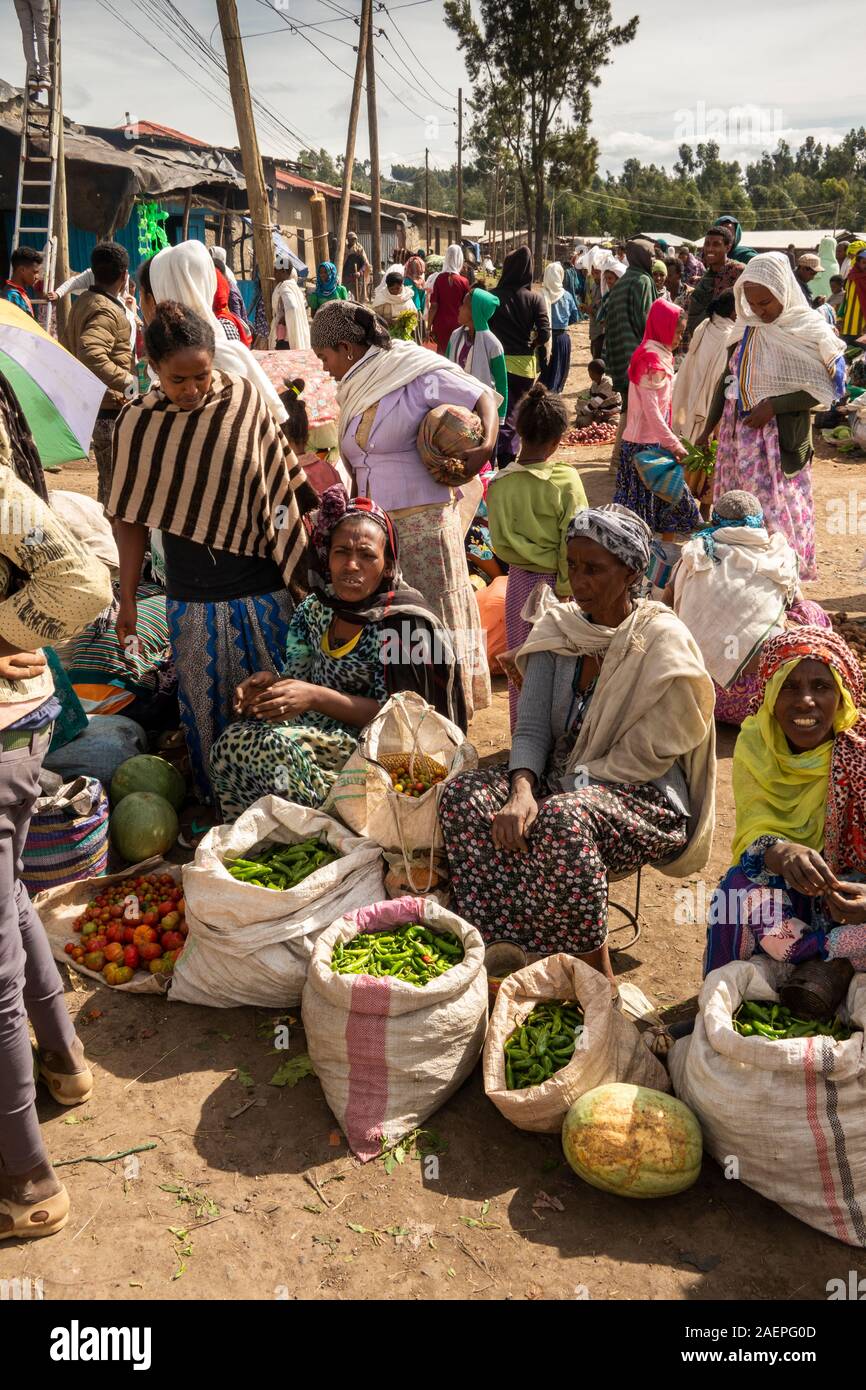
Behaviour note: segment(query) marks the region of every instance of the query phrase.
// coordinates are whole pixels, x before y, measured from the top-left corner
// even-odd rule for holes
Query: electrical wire
[[[379,12],[385,14],[412,59],[413,63],[417,62],[416,56],[412,50],[411,46],[399,26],[393,19],[388,6],[381,0],[376,0],[375,8]],[[447,97],[454,102],[458,99],[458,93],[447,91],[428,69],[425,69],[425,73],[432,83],[436,87]],[[390,37],[386,34],[390,42]]]

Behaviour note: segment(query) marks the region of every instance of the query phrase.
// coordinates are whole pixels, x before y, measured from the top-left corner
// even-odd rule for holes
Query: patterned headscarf
[[[583,536],[594,541],[623,563],[630,570],[643,574],[649,564],[652,533],[646,523],[628,508],[612,503],[601,507],[581,510],[575,516],[568,529],[567,541]]]
[[[386,328],[371,309],[341,300],[333,300],[320,307],[313,317],[310,327],[311,348],[316,351],[324,349],[336,349],[340,343],[354,343],[390,349],[391,340]]]
[[[333,533],[342,522],[351,517],[363,517],[378,526],[386,536],[386,566],[382,585],[391,590],[399,581],[397,536],[390,518],[371,498],[350,498],[342,484],[336,484],[323,493],[319,508],[315,515],[311,537],[311,546],[316,558],[315,569],[311,568],[310,578],[312,590],[327,589],[331,583],[329,557]],[[369,596],[361,602],[367,605],[370,601]],[[329,604],[333,607],[333,594]]]
[[[327,301],[335,296],[337,288],[337,268],[333,262],[326,261],[319,264],[317,272],[316,294],[320,301]]]
[[[835,671],[841,683],[849,693],[854,704],[858,705],[862,702],[864,689],[863,674],[856,656],[841,636],[833,630],[811,625],[806,625],[785,632],[767,642],[762,649],[758,673],[759,692],[762,699],[768,682],[781,666],[795,660],[810,659],[824,663]]]
[[[837,632],[807,624],[770,639],[762,649],[757,678],[761,703],[756,713],[745,719],[735,747],[732,773],[736,812],[733,852],[736,860],[757,837],[769,833],[820,850],[835,874],[866,870],[866,717],[858,707],[863,697],[863,676],[855,655]],[[816,660],[830,667],[842,695],[834,721],[833,740],[808,752],[792,751],[773,712],[779,691],[793,668],[802,660]]]

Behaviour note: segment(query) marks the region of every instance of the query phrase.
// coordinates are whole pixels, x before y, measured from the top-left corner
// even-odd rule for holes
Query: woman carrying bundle
[[[714,823],[715,741],[712,686],[694,641],[678,618],[663,605],[635,597],[649,558],[651,534],[643,521],[616,505],[578,512],[568,536],[568,570],[574,602],[549,604],[516,657],[523,681],[509,765],[458,775],[445,785],[439,814],[459,913],[479,928],[488,943],[501,938],[535,952],[575,953],[614,982],[607,945],[607,872],[627,872],[651,861],[677,878],[698,871],[708,860]]]
[[[224,818],[233,819],[261,796],[273,793],[305,806],[321,806],[338,772],[356,746],[360,732],[392,693],[415,689],[442,714],[466,730],[465,705],[451,641],[429,603],[401,580],[396,530],[385,512],[369,499],[350,499],[340,485],[324,493],[313,531],[310,593],[292,617],[279,673],[259,672],[242,681],[235,692],[234,710],[241,720],[229,726],[214,745],[210,760],[211,779]]]
[[[322,308],[311,323],[312,347],[338,384],[341,455],[352,474],[357,495],[370,497],[391,515],[399,535],[405,580],[433,603],[458,652],[468,715],[490,703],[490,685],[476,600],[471,586],[455,489],[437,481],[423,464],[418,445],[419,432],[434,406],[460,406],[479,415],[484,432],[480,443],[464,446],[461,459],[467,480],[473,479],[493,452],[498,425],[494,391],[447,359],[411,343],[392,340],[376,315],[362,306],[333,303]]]
[[[112,485],[106,511],[114,521],[120,561],[120,607],[115,628],[122,644],[136,634],[136,595],[150,528],[160,528],[165,558],[168,620],[179,685],[180,709],[198,795],[206,801],[210,796],[207,766],[211,745],[230,719],[233,689],[244,676],[264,668],[278,669],[294,604],[305,594],[307,545],[300,514],[317,506],[316,496],[252,382],[215,368],[215,332],[209,323],[178,303],[160,302],[146,332],[147,357],[160,386],[126,406],[115,429]]]
[[[769,531],[782,531],[800,558],[800,580],[814,580],[817,576],[810,463],[813,454],[810,412],[815,405],[829,407],[845,387],[845,366],[842,342],[832,327],[806,304],[787,257],[776,252],[754,257],[743,270],[733,290],[738,315],[734,336],[740,342],[732,361],[736,388],[727,395],[724,374],[720,377],[705,428],[696,443],[704,448],[715,425],[721,420],[715,471],[715,495],[742,488],[759,496]]]
[[[762,650],[758,675],[761,703],[756,714],[746,719],[734,749],[733,782],[736,816],[732,867],[721,881],[710,907],[705,972],[759,953],[781,962],[846,959],[858,972],[866,969],[866,718],[859,709],[863,696],[863,677],[856,657],[837,633],[806,625],[771,639]]]

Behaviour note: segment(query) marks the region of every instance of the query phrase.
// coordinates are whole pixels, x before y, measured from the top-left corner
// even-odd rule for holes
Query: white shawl
[[[834,329],[819,312],[808,306],[786,255],[778,251],[756,256],[746,265],[733,290],[737,311],[733,341],[741,340],[747,327],[753,329],[746,380],[747,390],[746,405],[784,394],[806,391],[821,405],[829,406],[833,401],[835,364],[844,351],[844,344]],[[749,284],[765,287],[782,305],[782,312],[773,323],[763,323],[751,310],[745,292]]]
[[[437,403],[435,376],[441,373],[456,373],[477,386],[479,397],[487,392],[499,405],[501,396],[476,378],[469,376],[457,363],[408,341],[394,340],[390,350],[372,346],[338,383],[337,398],[340,409],[339,429],[341,446],[350,422],[392,392],[408,385],[420,377],[429,377],[429,397],[431,410]]]
[[[150,282],[156,303],[171,299],[193,310],[211,326],[215,335],[214,365],[219,370],[246,378],[255,384],[275,420],[281,424],[288,416],[275,389],[249,349],[242,342],[227,339],[220,323],[213,311],[213,301],[217,287],[216,270],[212,259],[203,243],[192,240],[161,250],[150,263]]]
[[[565,292],[564,285],[564,270],[560,262],[551,262],[544,270],[542,286],[542,293],[549,309],[562,298]]]
[[[689,350],[682,362],[674,380],[672,396],[672,428],[677,435],[692,442],[699,436],[704,426],[718,381],[726,368],[729,349],[735,330],[733,321],[714,314],[700,323],[694,333]]]
[[[290,277],[275,285],[272,297],[272,318],[268,342],[269,348],[273,350],[277,346],[276,326],[281,321],[285,323],[287,340],[291,349],[310,349],[310,335],[309,320],[305,298],[298,281],[297,272],[293,267]]]
[[[798,557],[782,533],[769,534],[764,528],[730,527],[718,528],[713,535],[715,559],[708,555],[702,540],[696,537],[685,544],[674,573],[674,609],[696,640],[709,673],[720,686],[729,687],[768,637],[784,627],[784,612],[797,593]]]

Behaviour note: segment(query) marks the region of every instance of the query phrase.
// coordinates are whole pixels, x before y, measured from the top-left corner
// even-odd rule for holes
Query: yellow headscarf
[[[734,750],[732,778],[736,815],[732,862],[738,861],[746,847],[761,835],[771,834],[819,850],[823,848],[826,804],[834,741],[830,739],[813,750],[793,754],[774,712],[777,697],[789,673],[805,658],[797,657],[781,665],[767,682],[762,704],[756,714],[745,719]],[[829,666],[842,697],[832,725],[836,734],[853,727],[860,716],[849,692],[835,668]]]

